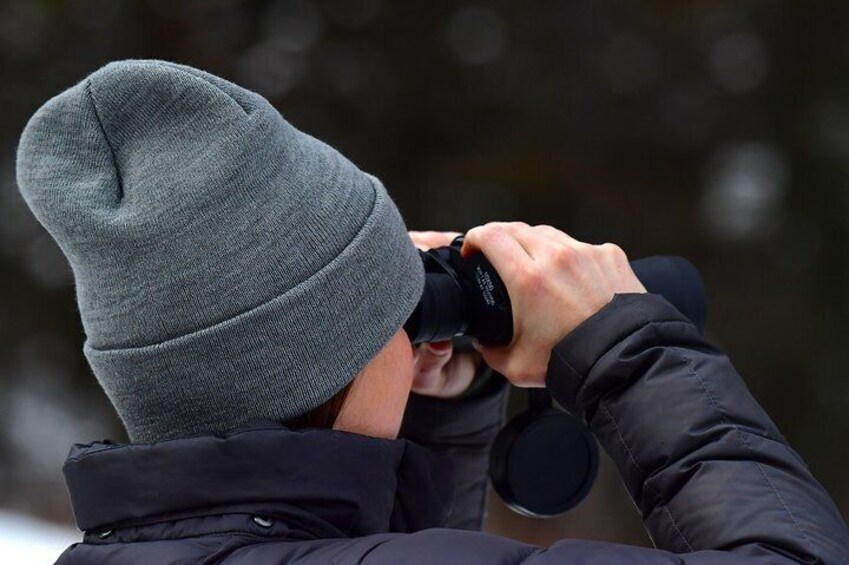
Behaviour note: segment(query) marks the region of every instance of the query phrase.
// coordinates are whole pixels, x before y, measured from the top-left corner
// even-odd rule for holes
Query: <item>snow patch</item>
[[[78,531],[69,527],[63,527],[24,515],[7,511],[0,511],[0,563],[20,565],[48,565],[54,563],[59,556],[70,544],[81,541],[82,534]]]

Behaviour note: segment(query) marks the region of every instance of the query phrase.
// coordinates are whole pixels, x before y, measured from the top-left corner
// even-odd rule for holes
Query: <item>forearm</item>
[[[559,343],[552,354],[547,383],[557,401],[583,417],[615,462],[656,546],[678,553],[719,548],[754,557],[787,557],[802,562],[838,563],[849,557],[849,534],[833,502],[752,397],[726,356],[703,341],[694,327],[660,297],[648,295],[622,295]]]
[[[485,506],[488,484],[488,465],[490,448],[499,430],[503,426],[509,386],[499,375],[478,375],[485,380],[481,389],[468,396],[455,399],[439,399],[412,394],[408,404],[401,432],[401,436],[433,450],[447,455],[452,462],[454,487],[454,504],[447,526],[460,529],[481,530],[485,517]]]

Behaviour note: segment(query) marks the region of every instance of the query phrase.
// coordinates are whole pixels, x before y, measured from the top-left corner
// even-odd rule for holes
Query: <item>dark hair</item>
[[[291,429],[322,428],[331,429],[335,423],[340,413],[346,399],[352,387],[353,381],[351,381],[326,402],[310,411],[287,421],[286,425]]]

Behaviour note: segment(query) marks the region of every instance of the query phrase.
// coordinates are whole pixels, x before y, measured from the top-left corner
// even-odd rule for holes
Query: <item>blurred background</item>
[[[676,254],[690,258],[704,274],[709,292],[709,336],[730,355],[759,400],[849,517],[849,270],[849,4],[842,2],[788,2],[749,0],[699,2],[575,0],[530,2],[236,1],[0,0],[0,335],[0,519],[0,544],[7,524],[36,524],[33,518],[65,526],[55,539],[73,537],[72,515],[59,468],[71,444],[101,438],[123,439],[120,425],[85,363],[70,271],[57,247],[26,210],[14,182],[15,147],[25,122],[42,103],[108,61],[124,58],[162,58],[197,66],[263,93],[295,126],[334,145],[365,170],[383,178],[412,228],[463,230],[491,219],[553,224],[588,242],[618,241],[631,255]],[[650,545],[612,465],[605,459],[596,488],[582,505],[562,518],[543,521],[518,517],[492,496],[488,530],[543,545],[565,536]]]

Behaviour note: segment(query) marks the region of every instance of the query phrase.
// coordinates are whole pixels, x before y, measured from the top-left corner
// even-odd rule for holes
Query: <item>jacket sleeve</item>
[[[672,552],[681,563],[849,563],[849,532],[834,503],[749,392],[727,357],[702,339],[695,327],[659,295],[620,295],[555,347],[548,367],[547,388],[563,407],[583,417],[605,450],[612,457],[657,549],[657,562],[667,562]],[[645,550],[615,546],[607,548],[623,558],[632,550],[635,557],[646,558]],[[560,542],[538,557],[563,551],[570,542]]]
[[[488,484],[488,467],[490,447],[504,422],[509,387],[503,378],[484,365],[478,375],[471,391],[456,399],[439,399],[412,394],[408,403],[401,432],[401,436],[446,456],[451,463],[454,498],[452,508],[445,527],[470,530],[480,530],[484,525]]]

